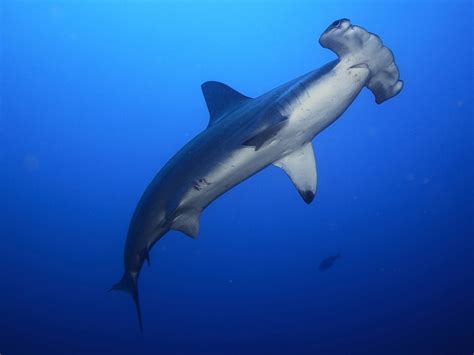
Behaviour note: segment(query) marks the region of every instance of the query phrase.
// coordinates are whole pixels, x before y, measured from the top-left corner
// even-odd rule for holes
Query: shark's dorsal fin
[[[304,146],[275,162],[274,164],[285,171],[297,189],[299,193],[306,203],[311,203],[315,196],[317,185],[317,179],[316,162],[311,142],[307,142]]]
[[[199,223],[200,213],[196,211],[188,211],[179,214],[176,218],[175,217],[171,225],[170,229],[177,230],[194,239],[198,237],[197,236],[199,231]]]
[[[251,99],[228,86],[220,82],[214,81],[209,81],[202,84],[201,87],[210,115],[209,127],[211,126],[222,117],[225,113],[230,111],[234,108],[246,101]]]

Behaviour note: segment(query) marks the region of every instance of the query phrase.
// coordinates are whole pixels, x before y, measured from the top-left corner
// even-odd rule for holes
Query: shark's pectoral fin
[[[299,149],[282,158],[273,164],[284,170],[291,180],[306,203],[311,203],[315,196],[317,185],[317,176],[315,156],[313,150],[311,142],[308,142]]]
[[[209,127],[211,126],[219,120],[223,115],[244,102],[251,99],[228,86],[222,83],[215,81],[209,81],[202,84],[201,87],[210,115]]]
[[[180,214],[172,221],[170,229],[177,230],[194,239],[196,239],[199,231],[199,223],[200,213],[196,211],[187,211]]]
[[[255,135],[242,143],[245,146],[254,147],[256,151],[269,144],[274,140],[278,133],[288,122],[288,117],[282,116],[278,117],[278,121],[272,125],[259,132]]]

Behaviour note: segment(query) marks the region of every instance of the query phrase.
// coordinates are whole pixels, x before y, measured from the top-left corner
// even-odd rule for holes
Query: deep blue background
[[[339,2],[295,1],[148,2],[78,1],[2,1],[1,5],[0,218],[0,354],[29,354],[317,354],[469,354],[474,351],[473,146],[473,11],[471,1]],[[365,89],[343,117],[314,140],[319,176],[318,194],[312,205],[306,206],[281,170],[269,168],[225,194],[202,214],[200,237],[196,242],[174,231],[152,249],[150,269],[145,266],[139,280],[145,332],[141,338],[134,309],[128,295],[105,292],[122,274],[122,251],[128,224],[138,199],[154,175],[178,149],[207,125],[208,115],[199,85],[206,80],[220,80],[253,97],[335,58],[333,54],[317,45],[318,36],[331,22],[343,16],[379,35],[395,55],[405,87],[400,95],[378,107],[369,91]],[[343,257],[327,272],[317,270],[322,258],[340,251]]]

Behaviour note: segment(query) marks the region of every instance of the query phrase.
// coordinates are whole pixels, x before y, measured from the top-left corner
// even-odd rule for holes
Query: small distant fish
[[[325,271],[332,267],[335,261],[339,258],[340,258],[340,253],[337,254],[337,255],[326,257],[328,258],[323,259],[319,266],[319,270],[321,271]]]

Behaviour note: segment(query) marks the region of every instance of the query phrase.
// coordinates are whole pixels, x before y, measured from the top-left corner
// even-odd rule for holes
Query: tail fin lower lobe
[[[139,323],[140,330],[143,334],[143,327],[141,313],[140,305],[138,295],[138,284],[137,286],[138,273],[130,272],[126,271],[120,281],[114,285],[112,287],[109,291],[123,291],[128,293],[131,295],[135,305]]]

